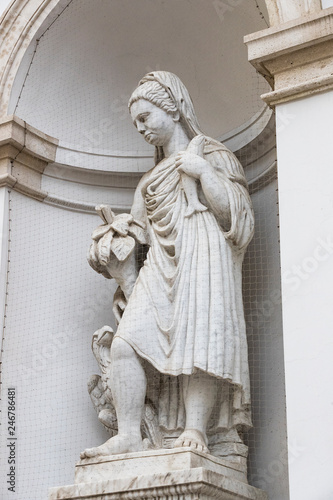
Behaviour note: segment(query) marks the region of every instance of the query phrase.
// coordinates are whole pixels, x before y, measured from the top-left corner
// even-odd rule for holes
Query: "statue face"
[[[174,117],[145,99],[140,99],[133,103],[130,109],[131,116],[134,124],[138,130],[144,137],[145,140],[150,144],[156,146],[163,146],[167,144],[175,132],[176,124],[178,120]]]

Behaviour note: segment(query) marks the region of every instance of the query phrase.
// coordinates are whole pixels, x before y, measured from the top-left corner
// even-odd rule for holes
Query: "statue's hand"
[[[204,171],[210,168],[212,168],[209,162],[204,159],[204,154],[205,138],[201,133],[192,139],[187,147],[186,151],[180,151],[176,157],[176,166],[180,172],[182,172],[196,179],[200,179],[201,176]]]
[[[146,244],[145,224],[135,219],[129,214],[120,214],[116,216],[108,205],[101,205],[96,208],[104,223],[95,230],[92,235],[93,242],[90,247],[88,255],[88,261],[93,269],[108,278],[114,278],[122,290],[126,299],[128,299],[134,287],[138,274],[135,251],[136,243],[141,244]],[[125,306],[121,301],[115,307],[115,316],[119,322]]]
[[[183,172],[188,175],[194,178],[199,179],[204,172],[208,169],[213,168],[208,161],[196,154],[185,151],[178,152],[176,159],[176,166],[179,172]]]
[[[123,262],[133,253],[135,246],[135,242],[142,244],[146,243],[145,230],[145,225],[139,221],[135,220],[131,214],[121,214],[115,215],[112,211],[110,206],[106,205],[99,205],[96,209],[104,223],[96,228],[92,234],[93,242],[89,250],[88,259],[89,263],[95,270],[104,268],[110,264],[111,266],[108,270],[112,275],[112,269],[116,264],[114,262],[114,256],[119,262]]]

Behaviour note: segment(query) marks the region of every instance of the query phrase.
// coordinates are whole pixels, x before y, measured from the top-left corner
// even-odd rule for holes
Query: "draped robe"
[[[220,182],[228,194],[231,218],[230,226],[225,227],[222,218],[209,205],[198,182],[199,199],[209,209],[185,218],[187,202],[180,175],[175,165],[175,156],[164,159],[145,175],[137,189],[136,197],[142,198],[143,213],[142,220],[146,225],[149,250],[118,328],[117,335],[130,344],[140,357],[148,361],[162,376],[161,383],[170,387],[175,387],[175,379],[182,375],[191,375],[200,370],[221,381],[221,389],[227,396],[229,409],[225,412],[225,397],[220,395],[220,409],[215,428],[230,428],[236,425],[251,426],[249,376],[246,334],[242,298],[241,274],[243,257],[247,246],[253,235],[253,212],[242,167],[235,156],[224,145],[205,136],[204,157],[214,168]],[[165,428],[181,427],[178,408],[178,418],[160,414],[160,418]],[[170,391],[162,388],[160,394],[170,400]],[[167,412],[168,403],[160,401],[160,406]]]

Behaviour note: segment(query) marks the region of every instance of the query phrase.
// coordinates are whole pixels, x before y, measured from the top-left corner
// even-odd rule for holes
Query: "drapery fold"
[[[161,161],[149,174],[142,189],[142,194],[146,209],[146,221],[150,248],[121,321],[116,335],[127,341],[141,357],[147,360],[162,374],[170,376],[190,375],[201,370],[231,385],[232,412],[229,421],[224,423],[227,428],[233,425],[250,425],[250,396],[247,345],[242,298],[241,273],[243,257],[247,246],[253,235],[253,212],[242,167],[234,155],[221,144],[205,136],[204,158],[215,168],[221,186],[228,194],[231,217],[230,226],[226,231],[218,214],[213,213],[199,185],[200,200],[210,209],[185,218],[187,203],[174,156]],[[164,387],[160,395],[168,393]],[[168,382],[170,387],[176,386]]]

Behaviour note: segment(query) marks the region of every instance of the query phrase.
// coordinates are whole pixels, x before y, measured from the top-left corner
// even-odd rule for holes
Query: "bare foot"
[[[189,447],[195,450],[203,452],[208,453],[207,442],[207,438],[199,431],[195,429],[186,429],[179,437],[175,442],[173,446],[174,448],[181,447]]]
[[[139,451],[143,449],[143,442],[141,438],[136,439],[132,437],[127,435],[121,436],[118,434],[104,443],[103,445],[96,447],[87,449],[83,451],[80,455],[80,459],[90,458],[98,456],[113,455],[134,452]]]

